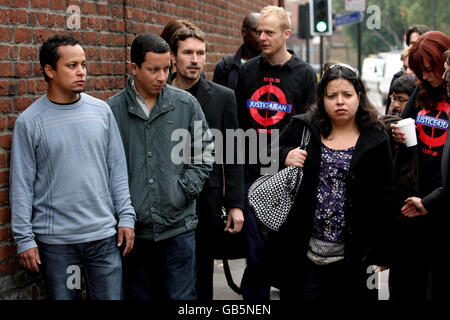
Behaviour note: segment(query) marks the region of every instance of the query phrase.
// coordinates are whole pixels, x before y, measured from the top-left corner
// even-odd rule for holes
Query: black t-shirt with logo
[[[450,108],[449,98],[443,97],[431,111],[418,105],[417,104],[417,96],[421,89],[418,85],[410,98],[402,114],[402,118],[410,117],[415,119],[416,124],[419,155],[419,193],[418,197],[423,197],[442,185],[441,162],[444,145],[447,137],[448,131]]]
[[[423,170],[419,170],[419,174],[420,196],[423,197],[442,185],[441,166],[442,153],[447,136],[448,130],[450,108],[450,104],[443,100],[437,104],[436,108],[432,110],[428,110],[424,108],[420,109],[416,117],[416,123],[419,152],[419,167]]]
[[[314,104],[317,79],[313,68],[293,54],[289,60],[282,65],[271,66],[262,55],[254,58],[246,62],[240,69],[236,92],[239,126],[244,130],[253,129],[260,134],[268,134],[259,137],[257,146],[249,146],[248,139],[245,144],[246,161],[245,168],[245,181],[252,181],[260,176],[261,161],[260,157],[249,153],[260,153],[259,148],[266,146],[271,143],[270,136],[276,128],[280,133],[293,115],[304,113],[309,105]],[[267,139],[265,143],[261,144],[261,139]]]

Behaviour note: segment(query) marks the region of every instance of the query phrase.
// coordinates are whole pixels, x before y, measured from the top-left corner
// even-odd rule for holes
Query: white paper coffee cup
[[[402,120],[397,123],[397,127],[405,133],[406,137],[406,147],[410,147],[416,145],[417,143],[417,139],[414,119],[410,118],[407,118]]]

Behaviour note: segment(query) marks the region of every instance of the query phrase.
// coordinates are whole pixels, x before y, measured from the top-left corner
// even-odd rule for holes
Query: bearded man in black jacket
[[[196,232],[197,280],[197,296],[199,300],[213,300],[213,286],[214,254],[218,242],[222,237],[221,233],[225,232],[235,234],[240,232],[244,223],[243,210],[243,164],[229,163],[220,163],[214,162],[213,170],[202,191],[197,202],[197,211],[199,222]],[[205,115],[209,127],[212,131],[219,132],[224,139],[222,148],[215,142],[216,152],[223,155],[223,159],[227,159],[225,147],[233,142],[226,139],[226,129],[238,129],[236,110],[236,100],[232,90],[204,79],[201,75],[205,64],[207,51],[205,34],[198,27],[183,27],[176,31],[171,39],[172,60],[177,72],[172,74],[170,81],[172,85],[187,91],[197,98]],[[223,206],[226,210],[228,218],[224,227],[221,219]]]

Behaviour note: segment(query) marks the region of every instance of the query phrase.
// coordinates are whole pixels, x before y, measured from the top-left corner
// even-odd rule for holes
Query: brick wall
[[[98,0],[82,1],[60,0],[0,0],[0,299],[40,299],[45,296],[41,276],[32,274],[20,266],[17,259],[10,228],[9,187],[9,170],[11,135],[17,116],[29,106],[33,101],[46,92],[46,84],[41,73],[38,58],[40,44],[54,34],[70,32],[79,40],[86,51],[88,64],[88,83],[87,92],[101,99],[106,99],[124,87],[128,69],[130,45],[136,34],[147,32],[159,33],[167,22],[174,18],[181,18],[193,21],[206,33],[210,49],[207,60],[206,77],[211,78],[215,63],[224,56],[234,53],[241,43],[240,28],[243,18],[248,12],[258,11],[267,4],[278,5],[279,1],[259,0],[246,1],[240,0]]]

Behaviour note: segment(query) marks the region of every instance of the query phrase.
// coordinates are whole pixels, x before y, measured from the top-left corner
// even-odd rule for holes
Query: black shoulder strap
[[[234,56],[230,56],[223,58],[224,63],[224,67],[226,71],[228,71],[232,68],[233,62],[233,60]]]

